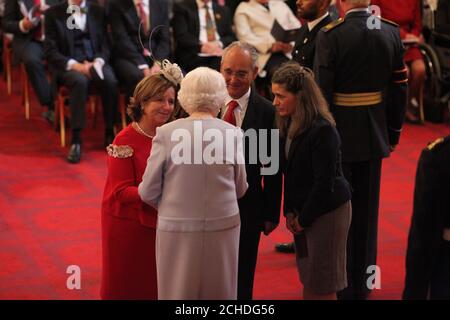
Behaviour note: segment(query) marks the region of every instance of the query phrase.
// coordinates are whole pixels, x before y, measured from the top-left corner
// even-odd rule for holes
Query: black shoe
[[[79,163],[81,159],[81,144],[72,144],[69,151],[67,158],[67,161],[74,164]]]
[[[42,113],[42,117],[46,120],[51,124],[53,125],[55,121],[55,112],[53,110],[50,110],[46,111]]]
[[[293,242],[289,242],[291,243],[279,243],[275,245],[275,248],[277,252],[288,253],[295,253],[295,246]]]

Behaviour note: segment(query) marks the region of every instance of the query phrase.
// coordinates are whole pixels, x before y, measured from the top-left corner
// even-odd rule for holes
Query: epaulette
[[[320,29],[324,32],[328,32],[333,29],[342,24],[346,21],[345,20],[344,18],[338,18],[340,19],[331,22],[322,28]]]
[[[433,142],[428,144],[427,149],[431,151],[444,142],[444,138],[442,137],[437,139]]]
[[[398,27],[400,26],[396,23],[390,20],[386,19],[382,17],[380,17],[380,19],[388,24],[392,25],[396,27]]]

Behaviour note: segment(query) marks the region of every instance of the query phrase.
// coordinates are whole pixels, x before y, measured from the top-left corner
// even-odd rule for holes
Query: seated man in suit
[[[109,2],[110,10],[110,21],[114,43],[114,67],[119,81],[125,85],[127,100],[132,96],[136,85],[143,77],[151,74],[159,70],[158,64],[153,63],[149,56],[151,51],[156,59],[162,60],[170,57],[170,45],[168,4],[163,0],[112,0]],[[156,27],[160,25],[164,27],[157,29],[152,36],[151,49],[149,46],[149,37],[152,30]],[[139,38],[139,25],[142,22],[140,35],[144,48],[142,48]]]
[[[210,0],[185,0],[182,2],[174,4],[172,24],[176,44],[175,53],[176,60],[185,71],[188,72],[200,66],[206,66],[214,69],[219,70],[220,66],[220,59],[223,48],[236,39],[232,30],[232,20],[228,8],[220,5]]]
[[[24,63],[25,67],[30,82],[35,92],[40,104],[49,109],[43,113],[44,118],[52,122],[54,121],[54,98],[50,83],[47,79],[43,59],[44,55],[43,44],[43,37],[44,21],[42,16],[48,7],[59,2],[58,0],[25,0],[21,1],[13,0],[6,0],[3,22],[3,28],[4,32],[14,34],[12,45],[13,51],[13,64]],[[40,5],[40,11],[36,13],[32,21],[26,16],[31,9],[36,5]]]
[[[81,132],[85,125],[86,119],[86,110],[85,105],[87,101],[91,84],[97,88],[101,94],[105,124],[105,145],[109,145],[113,139],[114,114],[117,110],[118,98],[117,81],[112,69],[107,63],[109,56],[109,51],[107,41],[106,20],[103,8],[98,5],[81,0],[71,0],[54,6],[47,11],[46,20],[46,26],[45,53],[57,81],[69,89],[69,102],[71,114],[72,142],[67,161],[71,163],[78,163],[81,158]],[[79,7],[71,16],[66,13],[70,4]]]
[[[254,46],[258,51],[259,56],[258,61],[258,65],[260,69],[259,76],[264,77],[266,73],[269,82],[274,71],[283,63],[290,59],[293,46],[289,43],[278,41],[272,36],[271,32],[275,19],[285,29],[290,29],[299,28],[301,25],[299,21],[289,8],[283,1],[267,0],[250,0],[247,2],[241,2],[237,8],[234,17],[234,21],[236,29],[236,35],[240,41],[244,41]]]

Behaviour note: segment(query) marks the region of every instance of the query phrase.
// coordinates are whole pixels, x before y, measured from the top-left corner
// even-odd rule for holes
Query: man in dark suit
[[[406,270],[405,287],[403,293],[403,299],[412,300],[424,300],[428,298],[432,300],[450,300],[450,199],[447,194],[450,189],[450,136],[437,139],[422,151],[417,168],[415,184],[413,212],[409,234],[406,261]]]
[[[228,46],[235,38],[232,29],[232,20],[228,8],[217,4],[208,0],[184,0],[183,2],[174,4],[172,24],[176,44],[175,51],[175,56],[176,60],[185,71],[188,72],[200,66],[206,66],[214,69],[219,70],[220,66],[220,58],[224,47]]]
[[[44,56],[43,43],[43,31],[44,27],[43,20],[41,16],[49,6],[58,3],[60,0],[48,0],[44,1],[36,0],[25,0],[21,1],[13,0],[5,0],[5,9],[3,21],[3,31],[14,35],[12,44],[13,52],[13,64],[24,63],[29,80],[35,92],[40,104],[48,108],[42,115],[52,123],[54,120],[54,97],[51,86],[47,78],[45,68],[43,61]],[[36,14],[34,19],[31,20],[25,16],[32,8],[40,3],[41,12]]]
[[[339,299],[365,299],[372,288],[367,283],[368,277],[372,275],[367,267],[376,265],[378,212],[382,158],[389,156],[399,142],[407,98],[407,76],[403,58],[404,48],[401,41],[398,26],[391,22],[383,20],[371,15],[368,8],[369,0],[355,4],[350,0],[342,0],[341,5],[346,13],[345,19],[340,19],[326,26],[318,33],[316,41],[316,52],[314,62],[314,73],[335,118],[342,142],[342,155],[344,175],[352,187],[352,218],[347,249],[348,288],[338,294]]]
[[[134,0],[111,0],[109,3],[110,17],[114,46],[113,48],[114,66],[119,81],[125,85],[127,99],[132,96],[135,86],[143,77],[151,74],[159,70],[158,66],[149,58],[151,50],[156,59],[161,60],[169,58],[170,54],[169,16],[168,9],[168,5],[165,0],[140,0],[137,2]],[[158,26],[163,26],[155,31],[152,37],[151,49],[149,46],[149,37],[152,30]],[[142,20],[140,37],[145,48],[143,48],[139,39],[139,26]]]
[[[260,237],[261,232],[268,236],[278,225],[281,205],[281,170],[277,170],[276,174],[270,175],[262,175],[261,169],[263,166],[260,158],[255,165],[248,160],[255,156],[250,154],[251,150],[257,146],[259,156],[260,145],[258,136],[256,145],[246,145],[245,150],[247,179],[249,187],[245,196],[239,200],[241,222],[238,277],[238,300],[252,300],[253,285]],[[221,65],[221,72],[225,79],[229,96],[226,107],[222,111],[222,119],[242,128],[246,132],[253,129],[257,132],[261,129],[268,131],[267,142],[269,153],[278,160],[279,155],[277,150],[271,148],[270,141],[271,130],[275,128],[275,109],[271,102],[257,94],[251,86],[258,73],[257,61],[258,55],[255,48],[245,42],[234,42],[224,50]]]
[[[45,54],[58,83],[65,85],[69,90],[69,102],[71,114],[72,141],[67,161],[71,163],[78,163],[81,158],[81,132],[85,125],[86,119],[86,110],[85,105],[87,101],[91,84],[97,87],[102,97],[102,106],[105,124],[105,145],[110,144],[114,137],[113,129],[114,123],[114,114],[117,110],[118,96],[117,81],[112,68],[108,65],[109,51],[107,40],[106,21],[103,7],[95,4],[80,0],[69,0],[69,2],[58,4],[48,10],[46,17],[46,27]],[[67,13],[69,4],[78,7],[73,14]]]
[[[332,20],[328,11],[331,0],[313,0],[311,1],[297,0],[297,12],[299,17],[305,21],[305,22],[300,29],[296,39],[292,54],[292,59],[305,67],[312,69],[313,67],[315,51],[315,39],[318,32],[321,28],[332,22]],[[278,252],[291,253],[295,252],[294,242],[290,242],[288,243],[278,243],[275,247]]]

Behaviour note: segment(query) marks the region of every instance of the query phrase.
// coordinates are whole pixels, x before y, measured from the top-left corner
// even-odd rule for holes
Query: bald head
[[[234,99],[239,99],[246,93],[247,93],[251,85],[258,73],[258,68],[256,64],[258,56],[255,48],[244,42],[238,42],[234,42],[224,50],[221,63],[221,72],[226,82],[228,94]]]

